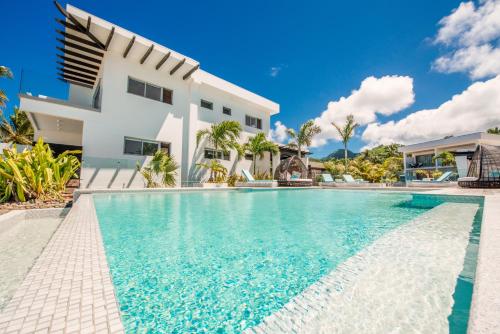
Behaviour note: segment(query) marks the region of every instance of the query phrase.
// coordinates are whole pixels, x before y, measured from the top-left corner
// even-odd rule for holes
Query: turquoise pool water
[[[439,203],[424,200],[425,205],[410,205],[411,194],[352,191],[308,190],[263,190],[250,191],[195,192],[95,195],[94,200],[104,240],[105,248],[122,314],[122,319],[127,332],[184,333],[189,332],[236,333],[257,324],[265,317],[278,310],[287,302],[348,258],[387,232],[412,219]]]

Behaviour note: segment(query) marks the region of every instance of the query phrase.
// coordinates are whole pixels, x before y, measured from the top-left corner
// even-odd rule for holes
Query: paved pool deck
[[[106,258],[100,230],[90,191],[80,192],[79,197],[68,215],[58,228],[14,295],[0,314],[0,333],[123,333],[124,329],[120,317],[119,309]],[[446,189],[421,190],[429,193],[440,194],[485,196],[485,203],[475,285],[468,333],[500,333],[500,235],[500,191],[490,190],[469,190],[448,188]],[[418,191],[418,189],[405,189],[397,188],[385,190],[408,191]],[[192,189],[187,191],[207,191],[207,189]],[[224,188],[210,191],[225,191]],[[118,192],[117,190],[98,192]],[[179,191],[177,190],[156,190],[160,191]]]

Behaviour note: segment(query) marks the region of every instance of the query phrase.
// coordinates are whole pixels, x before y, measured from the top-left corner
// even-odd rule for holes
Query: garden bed
[[[63,208],[72,206],[72,198],[66,198],[61,201],[38,201],[16,202],[8,202],[0,204],[0,214],[3,214],[13,210],[41,209],[52,208]]]

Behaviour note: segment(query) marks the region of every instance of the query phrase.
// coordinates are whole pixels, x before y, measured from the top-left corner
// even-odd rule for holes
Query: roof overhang
[[[409,145],[404,146],[399,149],[401,153],[410,153],[433,150],[435,149],[458,148],[461,146],[467,146],[472,145],[483,144],[500,145],[500,135],[495,135],[482,132],[473,133],[448,137],[441,139],[435,140]]]
[[[62,28],[55,30],[60,35],[57,39],[60,44],[57,48],[61,53],[57,53],[58,59],[59,80],[85,87],[92,88],[96,85],[104,55],[112,48],[121,51],[123,58],[132,57],[145,66],[154,66],[156,71],[164,70],[171,76],[175,75],[183,80],[187,80],[199,69],[200,65],[197,61],[149,40],[75,7],[68,4],[65,9],[55,1],[53,1],[63,18],[55,18]]]

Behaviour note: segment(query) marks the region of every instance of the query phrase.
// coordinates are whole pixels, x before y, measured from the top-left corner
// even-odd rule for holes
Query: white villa
[[[189,185],[204,178],[204,171],[197,168],[196,163],[215,157],[219,158],[231,172],[241,173],[242,168],[251,170],[251,156],[237,161],[235,151],[226,156],[221,152],[216,152],[202,143],[198,148],[196,144],[196,132],[213,124],[225,120],[237,120],[243,127],[242,142],[259,132],[269,133],[271,115],[279,113],[278,104],[226,81],[202,70],[197,61],[70,5],[65,9],[56,4],[65,20],[56,19],[61,26],[58,30],[60,46],[58,50],[59,78],[69,84],[68,100],[60,100],[41,95],[36,96],[27,92],[20,94],[20,108],[26,111],[35,129],[35,139],[41,136],[55,149],[83,149],[80,188],[127,188],[144,186],[142,178],[136,171],[136,163],[144,164],[156,150],[161,149],[170,152],[181,167],[178,173],[178,185]],[[257,162],[259,172],[268,172],[279,164],[279,156],[268,156]]]
[[[466,177],[471,158],[478,145],[484,144],[491,145],[500,146],[500,135],[489,134],[482,132],[473,133],[446,137],[442,139],[434,140],[405,146],[399,149],[403,153],[404,163],[404,173],[407,180],[411,180],[416,178],[415,172],[420,169],[427,170],[433,170],[437,169],[444,172],[450,170],[458,173],[459,177]],[[456,163],[456,167],[450,166],[442,166],[438,158],[433,161],[434,157],[445,151],[451,152],[454,155]]]

